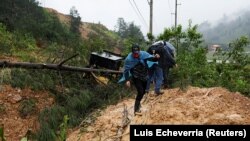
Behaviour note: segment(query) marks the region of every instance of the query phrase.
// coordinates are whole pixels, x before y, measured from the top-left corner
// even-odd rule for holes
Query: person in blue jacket
[[[147,87],[148,75],[148,68],[152,67],[153,65],[157,63],[155,60],[160,57],[157,53],[155,56],[154,56],[145,51],[141,51],[139,45],[135,44],[131,46],[133,47],[132,48],[131,53],[129,53],[125,60],[124,65],[124,69],[122,78],[120,79],[118,83],[125,82],[128,87],[130,87],[131,83],[132,80],[137,90],[137,93],[134,105],[134,112],[136,116],[136,113],[140,113],[140,103],[145,93],[146,85]]]

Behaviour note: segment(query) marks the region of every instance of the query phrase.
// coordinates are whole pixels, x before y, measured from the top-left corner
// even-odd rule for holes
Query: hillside
[[[4,135],[6,139],[6,141],[20,141],[22,137],[27,136],[25,135],[29,132],[33,133],[35,132],[39,129],[40,125],[39,126],[38,118],[39,112],[41,112],[44,108],[52,106],[54,103],[54,99],[46,92],[45,91],[35,92],[27,88],[23,89],[15,88],[13,88],[7,85],[1,85],[0,90],[0,126],[3,125],[4,127]],[[35,107],[32,111],[26,107],[28,109],[21,109],[22,105],[26,102],[26,106],[32,103],[27,104],[27,102],[32,99],[36,102],[34,107]],[[20,115],[20,109],[24,113]],[[28,114],[26,115],[22,115],[26,113]]]
[[[242,11],[238,13],[237,17],[236,17],[232,15],[225,16],[219,20],[219,22],[217,25],[213,26],[207,21],[199,25],[199,31],[204,34],[203,35],[204,38],[207,43],[220,44],[227,44],[231,41],[236,39],[243,35],[249,37],[250,35],[250,31],[249,27],[250,21],[250,12],[249,10],[247,11]]]
[[[82,122],[81,127],[77,129],[72,133],[69,134],[67,141],[98,141],[113,141],[120,138],[123,141],[129,141],[129,125],[132,124],[181,124],[250,124],[250,99],[238,93],[233,93],[223,88],[218,87],[208,88],[189,87],[186,92],[176,89],[178,88],[166,90],[163,95],[156,97],[151,94],[148,96],[144,97],[142,105],[142,116],[133,116],[133,109],[134,99],[127,99],[120,102],[116,105],[112,105],[101,111],[94,122],[89,118]]]
[[[114,34],[114,32],[110,30],[106,27],[100,23],[96,24],[97,23],[81,22],[81,25],[79,30],[81,34],[81,37],[85,40],[94,40],[94,38],[101,38],[101,40],[109,40],[107,49],[113,51],[116,53],[120,54],[121,52],[119,48],[119,40],[121,40],[118,36]],[[53,9],[49,8],[45,8],[46,11],[54,15],[59,18],[60,22],[68,26],[70,25],[70,15],[66,15],[59,12]]]
[[[88,35],[91,33],[98,34],[97,31],[96,31],[90,26],[95,26],[97,28],[104,28],[102,29],[108,31],[108,29],[102,25],[101,24],[97,24],[85,22],[82,22],[82,24],[80,28],[81,34],[84,39],[88,39]],[[60,13],[57,11],[51,8],[45,8],[45,10],[52,14],[56,15],[63,24],[70,25],[70,17],[71,16],[67,15]]]

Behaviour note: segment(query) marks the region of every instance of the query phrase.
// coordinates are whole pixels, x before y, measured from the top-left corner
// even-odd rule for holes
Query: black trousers
[[[144,80],[144,81],[137,78],[134,78],[133,76],[133,81],[137,91],[136,101],[141,101],[145,93],[146,88],[147,84],[147,81]]]
[[[166,87],[170,87],[170,81],[169,76],[170,68],[172,67],[166,66],[163,70],[163,80],[164,78],[163,83],[163,85],[166,89]]]
[[[134,108],[134,112],[140,111],[140,103],[145,93],[146,88],[147,84],[147,80],[144,80],[144,81],[137,78],[132,77],[134,78],[132,79],[137,90],[136,100],[135,101]]]

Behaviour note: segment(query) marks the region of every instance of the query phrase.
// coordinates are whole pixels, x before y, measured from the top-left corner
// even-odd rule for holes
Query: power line
[[[141,19],[135,8],[131,2],[130,0],[129,0],[130,4],[132,7],[134,11],[139,18],[140,21]]]
[[[148,27],[147,23],[146,22],[139,9],[135,1],[133,0],[133,2],[136,8],[142,19],[145,25]]]
[[[147,27],[147,25],[145,25],[145,24],[142,20],[140,16],[137,11],[133,5],[130,0],[129,0],[130,4],[132,7],[134,11],[138,17],[141,22],[142,22],[145,27]]]
[[[132,7],[134,11],[139,18],[139,20],[143,23],[146,28],[148,26],[146,25],[145,24],[142,20],[140,16],[137,11],[133,5],[130,0],[129,0],[130,4]]]

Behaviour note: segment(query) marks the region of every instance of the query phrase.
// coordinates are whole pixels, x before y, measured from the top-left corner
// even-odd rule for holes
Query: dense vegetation
[[[2,0],[0,6],[0,57],[14,58],[21,62],[23,61],[32,62],[57,63],[75,54],[80,55],[66,63],[69,65],[83,67],[88,65],[89,56],[92,51],[101,51],[105,49],[112,51],[117,46],[117,40],[120,40],[118,35],[114,32],[110,31],[101,24],[88,24],[91,31],[86,38],[82,38],[80,28],[82,24],[80,16],[75,8],[70,9],[70,24],[61,23],[56,14],[48,12],[46,9],[41,8],[35,0]],[[24,88],[28,87],[35,91],[42,90],[47,90],[54,96],[56,103],[54,106],[46,109],[40,113],[39,120],[41,127],[37,133],[33,133],[32,138],[43,141],[60,139],[63,140],[63,130],[60,125],[65,122],[64,115],[68,115],[67,123],[69,127],[73,127],[79,124],[93,110],[115,102],[131,93],[131,92],[116,84],[117,79],[112,76],[106,75],[110,80],[111,85],[104,86],[98,84],[90,74],[44,70],[13,69],[1,68],[1,83],[12,85],[14,87]],[[20,115],[24,118],[28,115],[34,113],[35,105],[33,100],[25,100],[20,103]],[[122,39],[120,45],[122,45]],[[122,91],[125,93],[120,93]]]
[[[20,61],[57,63],[77,53],[80,55],[66,63],[70,65],[79,66],[87,66],[89,56],[92,51],[101,51],[104,49],[112,50],[116,47],[120,49],[125,56],[129,51],[129,46],[133,43],[137,43],[141,45],[146,49],[147,45],[140,28],[133,23],[127,23],[121,18],[118,19],[116,31],[110,31],[104,26],[100,24],[90,24],[89,28],[93,31],[88,34],[88,38],[82,38],[80,28],[82,24],[80,16],[75,8],[70,9],[70,24],[62,23],[57,16],[38,6],[38,3],[34,0],[1,0],[0,5],[0,56],[13,57]],[[122,86],[117,84],[117,78],[108,75],[104,75],[110,79],[108,85],[99,85],[91,75],[78,73],[46,70],[37,70],[13,69],[1,68],[1,83],[12,85],[14,87],[24,88],[28,87],[34,90],[47,90],[53,95],[56,101],[55,105],[42,111],[39,116],[40,130],[33,134],[32,138],[43,141],[48,140],[65,140],[65,129],[68,127],[73,127],[80,124],[86,116],[95,110],[109,104],[114,103],[127,96],[131,95],[131,91],[127,90]],[[163,32],[157,39],[166,40],[172,42],[177,48],[177,58],[178,67],[171,70],[171,75],[173,83],[172,87],[179,87],[184,88],[189,85],[204,87],[222,86],[234,91],[238,91],[246,95],[250,96],[249,57],[244,54],[244,49],[249,43],[249,38],[242,36],[232,41],[227,51],[219,51],[215,57],[223,60],[221,64],[214,62],[208,63],[206,57],[207,51],[203,41],[202,34],[197,31],[197,25],[194,26],[190,24],[189,28],[184,31],[180,25],[176,28],[167,28]],[[34,112],[35,101],[31,100],[21,101],[20,112],[23,118],[30,113]],[[225,60],[229,60],[233,63],[227,64]]]
[[[226,51],[222,50],[218,50],[218,52],[214,54],[214,61],[209,63],[206,56],[208,50],[205,45],[202,38],[202,34],[197,31],[198,25],[192,26],[190,21],[189,27],[186,31],[182,31],[182,26],[179,25],[176,29],[174,28],[169,28],[164,31],[158,38],[160,39],[173,41],[176,46],[178,40],[177,57],[178,68],[172,70],[172,78],[174,83],[173,85],[183,88],[186,88],[186,86],[190,85],[202,87],[209,87],[220,86],[225,87],[232,91],[238,91],[246,95],[250,96],[250,81],[249,77],[250,65],[250,56],[244,53],[246,48],[249,47],[249,38],[244,36],[239,37],[239,38],[232,41],[227,48],[229,48]],[[221,60],[221,64],[216,62],[217,59]],[[177,36],[177,41],[171,39],[176,39]],[[226,63],[229,61],[231,63]]]

